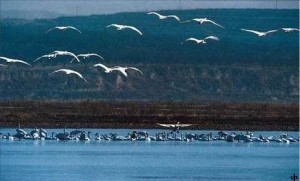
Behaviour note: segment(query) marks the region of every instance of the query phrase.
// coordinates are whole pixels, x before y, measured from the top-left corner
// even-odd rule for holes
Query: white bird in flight
[[[126,71],[127,70],[131,69],[139,72],[143,75],[143,72],[140,70],[134,67],[126,67],[117,66],[113,67],[113,70],[117,70],[121,72],[126,78],[128,75]]]
[[[95,56],[103,60],[105,59],[101,56],[95,53],[86,53],[88,54],[82,54],[76,55],[79,59],[79,57],[83,57],[83,59],[90,58],[88,57]],[[74,57],[71,62],[75,59]]]
[[[54,58],[57,56],[54,54],[50,54],[48,55],[43,55],[34,60],[33,62],[35,62],[43,58],[48,58],[49,59]]]
[[[214,36],[209,36],[203,39],[189,38],[185,40],[185,42],[188,41],[193,41],[197,43],[198,44],[204,44],[207,42],[204,40],[209,40],[209,39],[218,41],[220,39],[218,37]],[[182,43],[184,43],[183,41]]]
[[[161,20],[164,20],[168,18],[173,18],[180,22],[180,18],[178,16],[174,15],[162,15],[156,12],[150,12],[146,14],[150,15],[154,15],[159,16],[157,17]]]
[[[114,69],[115,71],[115,69],[108,67],[103,64],[100,63],[98,64],[93,65],[93,67],[100,67],[104,68],[106,73],[111,73]]]
[[[67,75],[71,74],[75,74],[76,75],[82,79],[86,82],[88,81],[78,72],[70,69],[60,69],[58,70],[57,70],[49,74],[50,75],[54,73],[61,72],[63,72],[67,74]]]
[[[8,63],[20,63],[25,64],[29,66],[32,66],[30,64],[22,60],[8,58],[6,57],[0,57],[0,59],[2,59],[6,61]]]
[[[171,132],[180,132],[178,130],[180,129],[178,128],[191,126],[194,124],[180,124],[180,122],[177,122],[177,124],[163,124],[157,123],[158,125],[169,128],[173,131]]]
[[[266,36],[267,34],[276,32],[279,30],[272,30],[265,32],[261,32],[253,30],[245,29],[240,29],[243,31],[250,32],[255,34],[260,37]]]
[[[63,31],[68,30],[66,29],[74,30],[80,33],[82,32],[76,28],[72,26],[57,26],[53,28],[52,28],[45,32],[46,33],[48,33],[53,30],[57,29]]]
[[[126,25],[112,24],[111,24],[107,26],[107,28],[112,27],[116,27],[118,31],[119,30],[130,29],[140,34],[141,35],[143,35],[142,32],[135,27]]]
[[[46,55],[44,55],[34,60],[35,63],[36,61],[41,59],[42,58],[48,58],[48,59],[52,58],[56,58],[56,56],[71,56],[74,58],[71,60],[71,64],[75,58],[77,61],[77,62],[81,62],[80,61],[76,55],[74,53],[66,51],[54,51]]]
[[[105,71],[107,73],[111,73],[113,71],[120,71],[123,75],[127,77],[128,75],[126,71],[126,70],[130,69],[140,72],[143,76],[143,72],[138,69],[134,67],[125,67],[115,66],[111,68],[106,66],[103,64],[100,63],[98,64],[93,65],[93,67],[102,67]]]
[[[222,28],[225,28],[219,24],[218,24],[215,22],[206,18],[195,18],[190,20],[189,20],[181,22],[181,23],[185,23],[189,22],[194,21],[198,22],[200,24],[207,23],[211,23]]]
[[[286,32],[298,31],[299,33],[300,30],[296,28],[282,28],[282,30],[284,30]]]

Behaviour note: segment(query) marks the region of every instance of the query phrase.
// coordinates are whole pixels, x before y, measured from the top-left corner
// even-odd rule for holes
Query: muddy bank
[[[15,128],[20,123],[22,127],[62,128],[66,126],[69,128],[117,128],[144,129],[161,128],[155,123],[177,123],[175,122],[195,124],[188,129],[204,129],[227,130],[268,130],[291,131],[299,131],[299,123],[298,104],[288,104],[232,103],[199,103],[165,102],[132,102],[80,101],[65,102],[51,101],[35,102],[29,101],[10,101],[8,102],[0,102],[0,127],[5,128]]]

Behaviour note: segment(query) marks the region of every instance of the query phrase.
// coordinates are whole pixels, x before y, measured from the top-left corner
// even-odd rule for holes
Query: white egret
[[[134,67],[126,67],[117,66],[113,67],[113,70],[117,70],[121,72],[123,75],[127,77],[128,75],[126,71],[127,70],[131,69],[139,72],[143,75],[142,71],[141,71],[138,69]]]
[[[57,29],[63,31],[68,30],[66,29],[74,30],[80,33],[82,32],[76,28],[72,26],[57,26],[55,27],[50,29],[46,32],[44,33],[48,33],[53,30]]]
[[[81,62],[80,61],[76,55],[74,53],[66,51],[55,51],[49,54],[54,54],[56,57],[57,55],[64,56],[72,56],[73,58],[77,60],[77,62]],[[71,62],[71,64],[73,60],[72,58]]]
[[[190,20],[189,20],[181,22],[181,23],[185,23],[189,22],[194,21],[198,22],[200,24],[207,23],[211,23],[222,28],[225,28],[219,24],[218,24],[215,22],[206,18],[195,18]]]
[[[150,12],[146,14],[150,15],[154,15],[159,16],[157,17],[161,20],[164,20],[168,18],[173,18],[180,22],[180,18],[178,16],[174,15],[162,15],[156,12]]]
[[[33,62],[35,62],[43,58],[48,58],[49,59],[57,57],[56,56],[56,54],[50,54],[48,55],[43,55],[34,60]]]
[[[282,28],[282,30],[284,30],[286,32],[298,31],[299,33],[300,30],[296,28]]]
[[[67,74],[67,75],[71,74],[75,74],[76,75],[82,79],[86,82],[88,81],[78,72],[70,69],[60,69],[58,70],[57,70],[49,74],[50,75],[54,73],[61,72],[63,72]]]
[[[272,30],[265,32],[261,32],[253,30],[245,29],[240,29],[243,31],[250,32],[255,34],[260,37],[266,36],[267,34],[276,32],[279,30]]]
[[[209,39],[218,41],[220,39],[217,37],[213,36],[209,36],[203,39],[189,38],[185,40],[185,42],[188,41],[193,41],[197,43],[198,44],[204,44],[207,42],[204,40],[209,40]],[[184,43],[183,41],[182,43]]]
[[[8,63],[20,63],[25,64],[29,66],[32,66],[30,64],[22,60],[15,59],[4,57],[0,57],[0,59],[2,59],[6,61]]]
[[[110,73],[114,70],[116,69],[110,68],[108,67],[103,64],[100,63],[98,64],[93,65],[93,67],[101,67],[105,69],[105,73]]]
[[[141,35],[143,35],[142,32],[135,27],[126,25],[112,24],[111,24],[107,26],[107,28],[112,27],[116,27],[118,31],[119,30],[130,29],[140,34]]]
[[[194,124],[180,124],[180,122],[175,123],[177,124],[164,124],[156,123],[159,125],[164,127],[171,128],[172,132],[180,132],[178,130],[180,129],[178,128],[191,126]]]
[[[88,54],[82,54],[76,55],[79,59],[79,57],[83,57],[83,59],[90,58],[88,57],[95,56],[103,60],[105,59],[101,56],[95,53],[86,53]],[[72,62],[75,58],[74,58],[70,61]]]

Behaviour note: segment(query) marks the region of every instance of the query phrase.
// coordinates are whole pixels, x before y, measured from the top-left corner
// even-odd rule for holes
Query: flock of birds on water
[[[207,134],[202,134],[180,133],[177,128],[177,131],[165,132],[159,132],[154,135],[150,135],[145,131],[134,131],[131,133],[129,133],[125,136],[121,136],[116,133],[104,134],[100,135],[97,131],[92,139],[90,131],[86,132],[84,130],[76,129],[69,132],[64,128],[63,132],[59,133],[52,132],[51,136],[49,136],[46,130],[41,128],[39,129],[36,128],[28,133],[23,129],[21,129],[19,124],[15,134],[9,134],[11,133],[4,134],[0,133],[0,139],[11,140],[60,140],[64,141],[68,140],[87,141],[95,140],[98,141],[148,141],[183,141],[187,142],[196,141],[212,141],[243,142],[262,142],[267,143],[271,142],[284,143],[288,144],[292,142],[299,142],[299,137],[295,138],[285,133],[283,133],[278,136],[269,136],[265,137],[261,135],[257,136],[259,137],[254,136],[253,132],[248,131],[245,133],[241,133],[237,134],[234,132],[228,133],[224,131],[219,131],[216,136],[211,132]]]
[[[92,57],[96,57],[100,60],[104,60],[103,57],[95,53],[78,54],[78,55],[68,51],[54,51],[48,54],[43,55],[34,60],[33,63],[45,58],[49,59],[53,59],[59,56],[72,56],[71,64],[75,60],[80,63],[80,58],[86,59]],[[158,19],[163,20],[170,19],[174,19],[180,23],[196,22],[199,24],[205,24],[209,23],[221,28],[225,28],[219,24],[214,21],[207,18],[196,18],[184,21],[181,21],[179,17],[175,15],[162,15],[156,12],[149,12],[148,15],[154,15],[158,17]],[[109,67],[101,63],[97,63],[92,66],[96,68],[99,67],[103,69],[105,73],[110,73],[116,71],[122,73],[126,78],[128,75],[127,71],[131,70],[136,71],[143,75],[142,71],[135,67],[127,67],[117,66]],[[296,28],[284,28],[266,31],[267,32],[262,32],[254,30],[246,29],[242,29],[240,30],[247,32],[255,34],[259,37],[263,37],[269,34],[274,33],[280,31],[289,32],[300,31]],[[86,82],[88,82],[81,73],[77,71],[69,69],[59,69],[48,74],[50,75],[58,73],[64,73],[67,75],[75,75],[79,78]],[[133,26],[117,24],[111,24],[105,27],[110,28],[115,28],[118,30],[125,30],[127,29],[135,32],[140,35],[144,34],[137,28]],[[186,39],[182,44],[185,42],[194,42],[198,44],[206,44],[208,40],[219,41],[219,38],[215,36],[209,36],[202,39],[191,37]],[[71,30],[79,33],[83,33],[80,30],[72,26],[59,26],[52,28],[44,33],[49,33],[56,30],[62,31]],[[22,60],[0,56],[0,60],[5,60],[4,61],[9,64],[12,63],[17,63],[26,65],[31,66],[27,61]],[[1,61],[0,62],[0,67],[6,67],[7,64],[1,64]]]

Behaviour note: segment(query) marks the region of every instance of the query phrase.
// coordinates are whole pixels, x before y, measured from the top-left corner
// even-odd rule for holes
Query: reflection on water
[[[299,167],[298,161],[299,157],[299,143],[292,143],[288,144],[278,143],[245,143],[239,142],[229,143],[224,141],[206,142],[195,141],[191,142],[147,142],[127,141],[123,142],[105,141],[58,141],[26,140],[16,141],[0,140],[1,149],[0,176],[0,180],[39,180],[43,177],[43,180],[155,180],[289,180],[290,176],[298,173]],[[133,130],[89,129],[94,133],[98,132],[102,134],[112,132],[116,132],[120,135],[125,135]],[[267,136],[275,135],[280,135],[282,132],[255,132],[255,135],[260,134]],[[1,129],[3,133],[16,131],[13,129]],[[146,130],[151,134],[163,130]],[[298,132],[289,132],[289,134],[298,137]],[[48,132],[54,131],[59,132],[63,130],[48,130]],[[193,131],[203,133],[209,131]]]

